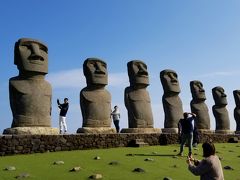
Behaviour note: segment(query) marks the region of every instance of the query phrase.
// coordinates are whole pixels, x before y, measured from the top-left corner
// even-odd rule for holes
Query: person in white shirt
[[[119,133],[120,128],[119,124],[120,118],[120,112],[118,106],[114,106],[114,109],[111,114],[114,124],[116,128],[117,133]]]

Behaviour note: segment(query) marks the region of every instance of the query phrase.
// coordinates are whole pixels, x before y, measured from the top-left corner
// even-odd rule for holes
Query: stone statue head
[[[96,58],[89,58],[84,61],[83,68],[84,74],[86,78],[87,86],[96,85],[100,85],[104,86],[108,84],[108,80],[107,65],[105,62],[100,59]]]
[[[192,95],[193,100],[198,101],[202,101],[206,100],[205,91],[203,87],[203,85],[200,81],[194,80],[196,81],[191,81],[190,83],[190,87]]]
[[[236,106],[239,107],[240,107],[240,90],[234,90],[233,93],[235,101]]]
[[[143,61],[137,60],[133,60],[127,63],[128,70],[128,74],[130,83],[130,86],[143,86],[145,87],[149,85],[149,79],[148,75],[147,66]]]
[[[212,90],[212,93],[214,101],[215,101],[215,105],[220,106],[226,106],[227,104],[227,97],[226,99],[227,95],[225,93],[223,88],[219,86],[216,87],[215,86]]]
[[[163,87],[164,93],[180,93],[180,87],[178,79],[178,76],[176,72],[172,70],[168,69],[161,71],[160,74],[160,79]]]
[[[48,74],[48,49],[46,45],[39,41],[34,39],[25,38],[21,38],[15,43],[14,54],[14,63],[18,68],[20,72],[27,72],[25,71],[38,72],[44,74]]]

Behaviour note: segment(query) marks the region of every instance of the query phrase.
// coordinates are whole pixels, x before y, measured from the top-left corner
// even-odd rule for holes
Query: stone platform
[[[58,128],[46,127],[16,127],[14,128],[10,128],[4,129],[3,134],[7,134],[24,135],[57,135],[59,134],[59,130]]]

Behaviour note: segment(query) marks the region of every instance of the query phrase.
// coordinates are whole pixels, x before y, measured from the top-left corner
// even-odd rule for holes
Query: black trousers
[[[115,120],[113,121],[117,132],[118,134],[120,129],[119,123],[119,120]]]

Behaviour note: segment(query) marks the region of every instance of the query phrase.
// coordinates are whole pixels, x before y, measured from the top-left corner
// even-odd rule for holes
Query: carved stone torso
[[[213,112],[216,122],[216,130],[230,130],[230,122],[229,118],[228,111],[224,105],[224,107],[220,107],[215,105],[212,108]]]
[[[127,87],[125,90],[125,105],[128,111],[128,116],[129,128],[153,128],[153,118],[149,95],[148,91],[144,88],[138,89],[134,89],[130,87]]]
[[[194,122],[196,127],[198,128],[196,129],[210,129],[210,122],[209,111],[207,105],[203,102],[199,102],[197,103],[193,101],[191,101],[191,111],[196,114],[195,122]]]
[[[235,107],[234,112],[234,116],[236,123],[236,131],[240,131],[240,108],[239,107]]]
[[[110,118],[111,112],[111,96],[109,92],[105,89],[93,90],[87,89],[89,88],[84,88],[80,93],[80,103],[82,112],[83,122],[83,127],[111,127],[111,116]]]
[[[10,103],[13,115],[12,127],[29,127],[33,126],[38,127],[51,127],[51,101],[52,91],[51,86],[48,82],[43,79],[38,79],[32,80],[34,79],[23,80],[17,77],[15,77],[10,79],[9,84]]]
[[[165,112],[164,127],[165,128],[178,128],[178,124],[179,120],[183,118],[183,111],[182,102],[179,96],[167,96],[163,95],[162,99],[164,111]]]

